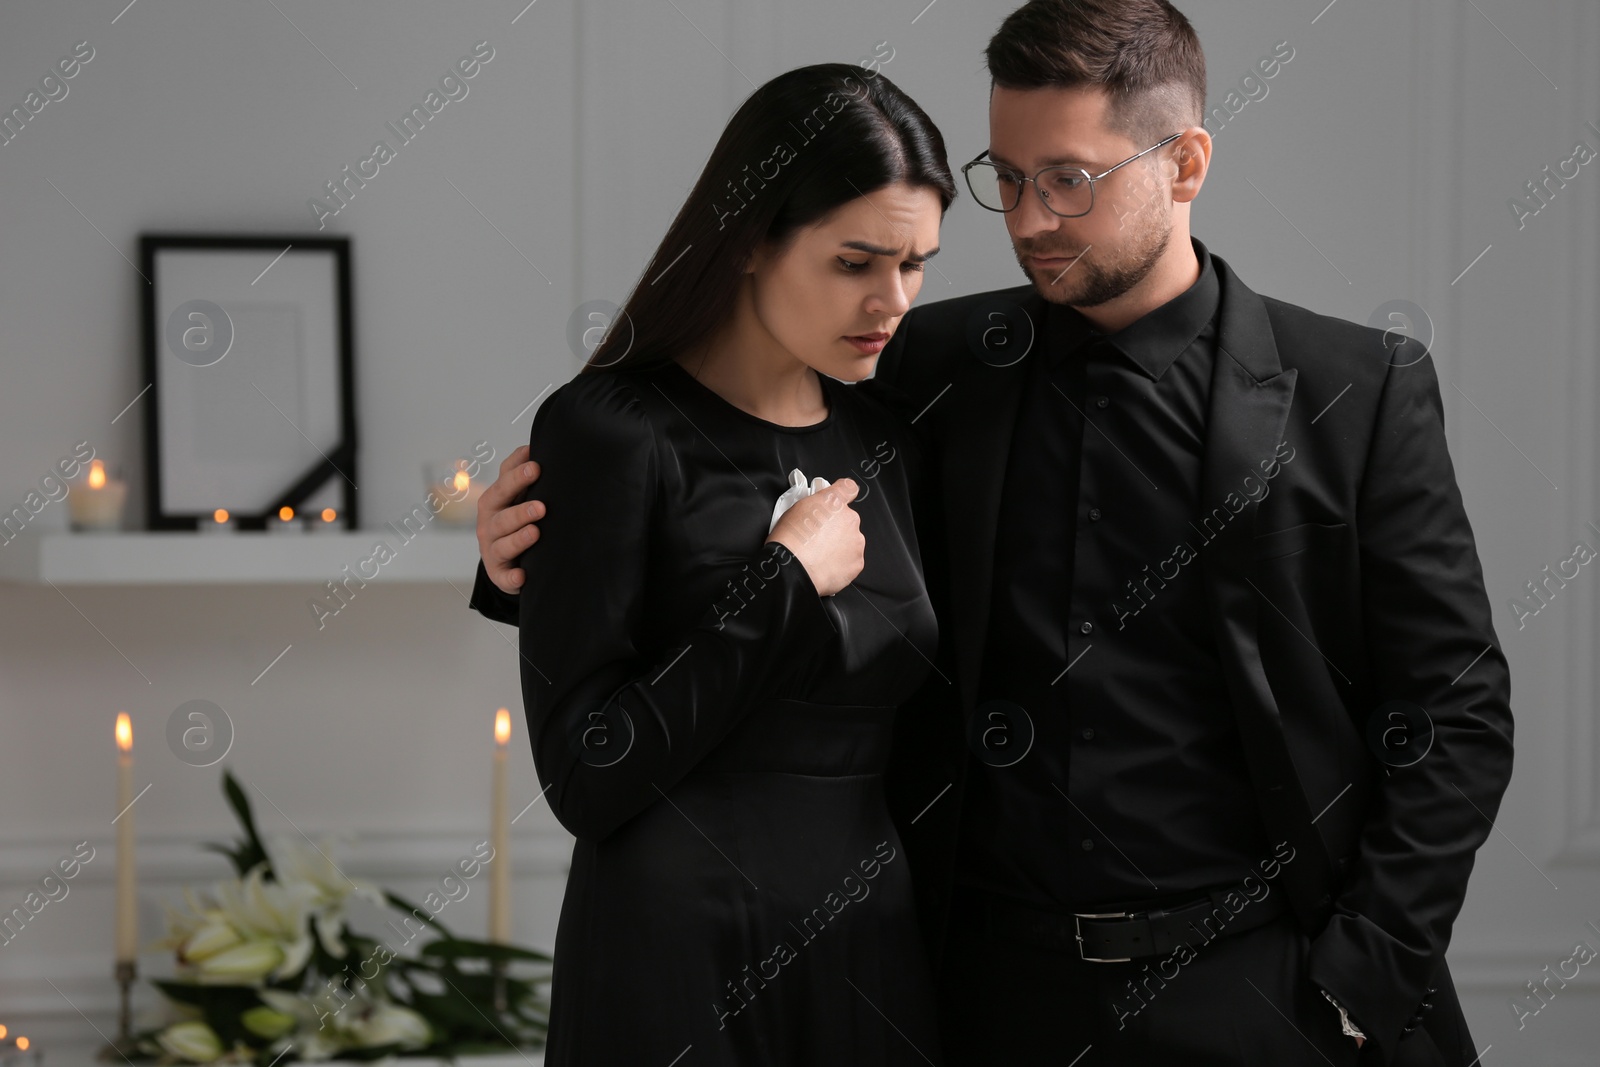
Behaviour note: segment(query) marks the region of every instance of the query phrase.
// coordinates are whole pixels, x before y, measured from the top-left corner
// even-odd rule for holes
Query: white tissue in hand
[[[769,535],[772,531],[783,513],[799,500],[829,486],[829,481],[820,477],[813,478],[808,486],[805,476],[799,468],[791,469],[789,476],[790,487],[777,499],[769,526]]]

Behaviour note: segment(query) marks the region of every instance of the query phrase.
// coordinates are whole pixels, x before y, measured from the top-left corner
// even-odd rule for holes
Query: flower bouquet
[[[439,1057],[543,1047],[547,1023],[551,956],[526,948],[456,937],[429,911],[361,879],[347,877],[331,860],[332,841],[313,847],[285,839],[268,851],[258,835],[248,799],[230,772],[223,771],[223,790],[244,829],[242,841],[204,846],[230,857],[237,877],[217,883],[211,895],[184,889],[187,912],[167,907],[168,935],[153,946],[176,949],[177,976],[152,981],[170,1004],[172,1020],[133,1035],[134,1059],[159,1063],[249,1063],[261,1067],[294,1061],[373,1060],[393,1055]],[[385,941],[353,933],[346,925],[346,907],[352,896],[402,912],[403,946],[425,930],[433,936],[412,955],[402,956]],[[459,866],[464,878],[473,878],[482,864],[464,859]]]

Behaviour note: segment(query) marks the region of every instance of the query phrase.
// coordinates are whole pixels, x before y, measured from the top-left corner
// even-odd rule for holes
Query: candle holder
[[[0,1047],[0,1067],[42,1067],[43,1061],[42,1050],[24,1035],[19,1035],[17,1038],[5,1041]]]
[[[76,532],[115,532],[121,528],[127,493],[127,485],[120,467],[108,476],[102,461],[96,459],[91,462],[81,476],[69,482],[68,508],[70,528]]]
[[[437,519],[446,526],[461,528],[475,528],[477,517],[477,502],[487,485],[487,481],[472,478],[468,473],[469,461],[465,459],[425,463],[424,469],[428,491],[441,499]]]
[[[100,1048],[96,1054],[96,1059],[103,1062],[128,1061],[135,1051],[135,1042],[132,1035],[131,992],[137,976],[137,962],[130,960],[120,960],[115,963],[114,975],[119,987],[119,1012],[116,1036],[112,1041]]]
[[[279,535],[295,535],[304,533],[305,529],[304,524],[296,517],[292,508],[285,507],[280,509],[278,516],[267,518],[266,523],[266,528],[269,533]]]
[[[306,516],[305,522],[311,533],[316,534],[335,534],[343,532],[346,524],[344,518],[331,508],[325,508],[318,516]]]
[[[211,516],[197,520],[197,530],[204,534],[231,534],[237,531],[237,523],[225,509],[216,509]]]

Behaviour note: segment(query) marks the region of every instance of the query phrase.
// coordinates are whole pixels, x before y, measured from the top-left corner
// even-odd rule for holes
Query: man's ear
[[[1197,197],[1207,174],[1212,150],[1212,140],[1210,134],[1202,127],[1192,127],[1176,146],[1178,150],[1174,158],[1178,169],[1172,180],[1172,199],[1177,203],[1191,202]]]

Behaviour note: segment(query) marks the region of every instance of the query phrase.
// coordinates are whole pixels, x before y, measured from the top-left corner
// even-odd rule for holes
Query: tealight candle
[[[269,532],[283,534],[295,534],[303,532],[304,528],[303,524],[296,519],[294,509],[288,506],[280,508],[276,518],[268,519],[266,524]]]
[[[202,519],[198,521],[198,528],[201,533],[233,533],[237,527],[235,522],[231,517],[226,509],[216,509],[209,519]]]
[[[0,1042],[0,1063],[8,1067],[36,1067],[43,1062],[41,1049],[37,1048],[29,1037],[19,1035],[13,1039]],[[0,1025],[0,1037],[4,1036],[5,1028]]]
[[[476,525],[478,500],[487,486],[484,482],[472,480],[466,469],[467,461],[458,459],[447,464],[431,464],[429,491],[439,498],[438,519],[445,525],[460,527],[472,527]]]
[[[316,519],[307,518],[306,523],[314,533],[340,533],[345,525],[334,508],[324,508]]]
[[[72,483],[68,498],[71,526],[76,531],[113,531],[119,529],[128,486],[124,480],[108,477],[101,460],[94,459],[85,476]]]

